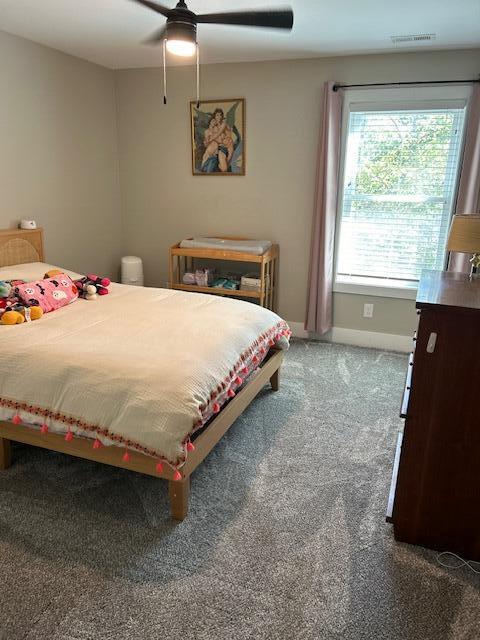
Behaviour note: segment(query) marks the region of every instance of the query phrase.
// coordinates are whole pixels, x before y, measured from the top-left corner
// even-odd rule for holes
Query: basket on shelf
[[[240,290],[247,291],[253,291],[260,292],[261,290],[262,282],[261,278],[256,276],[256,274],[245,274],[247,275],[242,275],[240,285]],[[264,280],[264,285],[266,290],[270,289],[269,288],[269,277],[266,273]]]

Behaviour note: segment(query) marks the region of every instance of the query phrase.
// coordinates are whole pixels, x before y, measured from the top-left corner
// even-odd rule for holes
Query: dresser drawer
[[[408,407],[410,395],[412,375],[413,369],[414,356],[413,351],[409,357],[408,367],[407,370],[404,389],[400,411],[400,418],[407,418]]]
[[[395,456],[393,465],[391,482],[386,513],[386,522],[393,522],[393,513],[397,481],[401,450],[403,437],[403,433],[399,433],[397,437]]]

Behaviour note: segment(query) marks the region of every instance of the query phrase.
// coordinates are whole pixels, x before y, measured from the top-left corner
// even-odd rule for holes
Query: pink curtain
[[[458,192],[455,213],[459,214],[480,213],[480,84],[475,84],[469,107],[468,119],[466,127],[464,152],[461,166]],[[450,253],[448,271],[468,273],[470,269],[469,255],[461,253]]]
[[[342,102],[343,98],[341,91],[333,91],[334,82],[327,82],[324,88],[324,102],[318,151],[316,187],[314,205],[308,288],[308,294],[305,327],[307,331],[323,334],[332,328],[332,289],[334,274],[334,257],[335,231],[339,170]]]

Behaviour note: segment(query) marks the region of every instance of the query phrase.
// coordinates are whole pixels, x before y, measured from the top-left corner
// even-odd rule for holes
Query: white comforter
[[[67,432],[100,440],[104,444],[113,444],[140,451],[178,467],[185,461],[189,436],[215,412],[240,384],[242,378],[256,366],[274,342],[282,348],[288,347],[288,339],[281,334],[289,328],[274,312],[249,303],[194,293],[112,284],[109,295],[94,301],[79,300],[67,307],[45,315],[41,320],[14,326],[0,326],[0,418],[47,426],[50,431]]]

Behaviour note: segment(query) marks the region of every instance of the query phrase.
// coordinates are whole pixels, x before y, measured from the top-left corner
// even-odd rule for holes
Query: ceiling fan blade
[[[201,14],[196,16],[197,23],[207,23],[231,25],[287,29],[291,30],[293,25],[293,11],[289,9],[277,10],[262,10],[233,12],[209,14]]]
[[[151,9],[156,12],[161,14],[166,17],[168,17],[169,13],[171,10],[168,8],[155,2],[153,2],[149,0],[133,0],[136,2],[146,7]]]
[[[166,36],[167,30],[167,28],[165,24],[164,26],[156,31],[144,41],[144,44],[151,44],[149,45],[157,44],[163,40]]]

